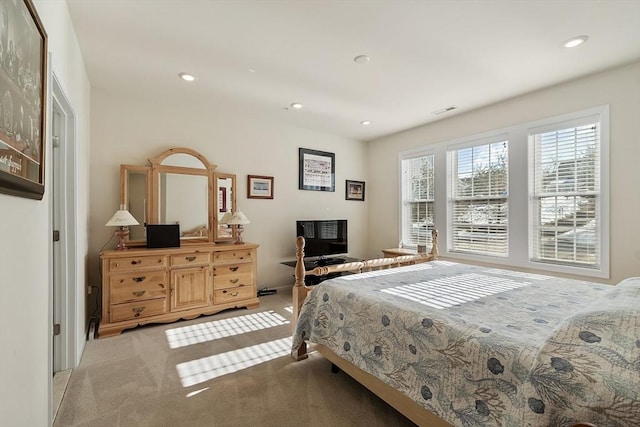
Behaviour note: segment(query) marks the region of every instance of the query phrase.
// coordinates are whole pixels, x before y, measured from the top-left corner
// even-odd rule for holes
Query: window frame
[[[609,250],[608,246],[609,226],[609,187],[608,182],[609,176],[608,161],[609,157],[608,126],[608,108],[607,111],[594,114],[582,114],[534,127],[528,128],[528,143],[529,203],[529,259],[531,263],[542,266],[545,268],[554,269],[560,266],[571,269],[577,268],[581,270],[587,269],[597,272],[604,270],[608,271]],[[535,233],[538,228],[538,216],[536,210],[538,206],[535,181],[536,176],[535,135],[587,125],[595,122],[599,125],[598,134],[599,141],[598,164],[599,168],[596,173],[600,176],[597,182],[597,190],[590,191],[597,200],[595,210],[598,215],[599,232],[595,235],[598,243],[597,258],[600,264],[596,266],[587,265],[581,266],[577,263],[572,263],[543,259],[536,259],[535,246],[537,237]],[[578,193],[573,192],[559,192],[559,194],[568,193]],[[605,132],[605,121],[607,128]],[[607,139],[605,145],[605,134]]]
[[[399,247],[417,249],[417,244],[409,243],[407,239],[409,232],[405,225],[405,193],[409,192],[404,188],[405,161],[429,156],[433,156],[433,181],[436,182],[436,174],[437,170],[436,161],[436,157],[433,149],[429,148],[419,148],[421,149],[408,151],[400,153],[399,160],[400,181],[399,204]],[[436,227],[436,214],[434,208],[434,220],[433,225],[427,227],[427,231],[424,244],[430,246],[432,243],[431,230]],[[433,194],[433,204],[436,205],[437,194],[437,187],[434,183]]]
[[[459,179],[455,163],[457,159],[459,151],[471,148],[491,146],[493,144],[502,143],[506,143],[507,159],[506,171],[507,175],[507,181],[506,185],[507,193],[505,197],[497,197],[494,195],[488,195],[482,198],[483,200],[496,199],[504,199],[507,210],[504,226],[505,230],[506,249],[506,253],[502,254],[492,254],[486,256],[501,260],[509,257],[509,205],[510,201],[509,192],[509,156],[510,142],[508,138],[508,134],[501,133],[492,136],[474,139],[457,144],[451,144],[447,146],[447,168],[448,181],[447,192],[448,196],[447,203],[447,250],[452,253],[473,255],[479,253],[479,251],[458,249],[453,249],[455,240],[456,240],[453,232],[455,225],[454,218],[456,207],[456,201],[461,201],[465,199],[464,197],[456,197],[456,184]],[[466,200],[472,201],[474,197],[470,197]],[[472,228],[479,224],[471,224]]]

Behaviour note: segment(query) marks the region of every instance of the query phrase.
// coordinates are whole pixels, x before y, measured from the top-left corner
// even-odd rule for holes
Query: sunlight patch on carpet
[[[280,357],[289,356],[291,351],[292,341],[291,337],[286,337],[281,339],[219,354],[183,363],[176,365],[183,387],[193,386],[218,377],[236,372]]]
[[[206,322],[196,324],[183,327],[169,329],[165,332],[170,349],[178,348],[200,343],[212,341],[223,338],[283,325],[291,323],[281,315],[271,310],[267,311]]]

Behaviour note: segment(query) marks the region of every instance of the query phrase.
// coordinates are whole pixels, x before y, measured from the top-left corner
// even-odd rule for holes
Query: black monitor
[[[180,233],[178,224],[146,224],[147,240],[147,248],[159,248],[180,247]]]
[[[296,223],[296,236],[303,236],[305,239],[305,247],[304,251],[306,257],[322,257],[332,255],[346,255],[348,252],[348,243],[347,220],[298,220]]]

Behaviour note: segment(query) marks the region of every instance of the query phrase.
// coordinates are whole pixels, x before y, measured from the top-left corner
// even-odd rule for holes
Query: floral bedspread
[[[428,263],[336,278],[317,285],[304,303],[293,339],[294,354],[303,340],[325,345],[338,355],[404,393],[439,417],[456,426],[569,426],[578,421],[604,426],[640,426],[640,278],[627,279],[616,286],[440,261]]]

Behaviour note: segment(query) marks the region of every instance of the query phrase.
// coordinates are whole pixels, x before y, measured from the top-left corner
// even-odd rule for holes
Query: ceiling
[[[494,0],[378,0],[244,0],[226,1],[204,0],[66,0],[92,86],[154,103],[177,103],[217,114],[232,115],[305,128],[360,140],[369,140],[461,113],[534,90],[640,59],[640,0]],[[589,35],[588,42],[574,49],[563,48],[562,42],[577,35]],[[177,77],[180,72],[192,73],[197,79],[188,84]],[[370,61],[360,65],[353,60],[358,55],[369,55]],[[432,112],[456,105],[456,110],[435,116]],[[304,104],[301,110],[290,108],[295,101]],[[360,125],[363,120],[372,121],[369,126]]]

